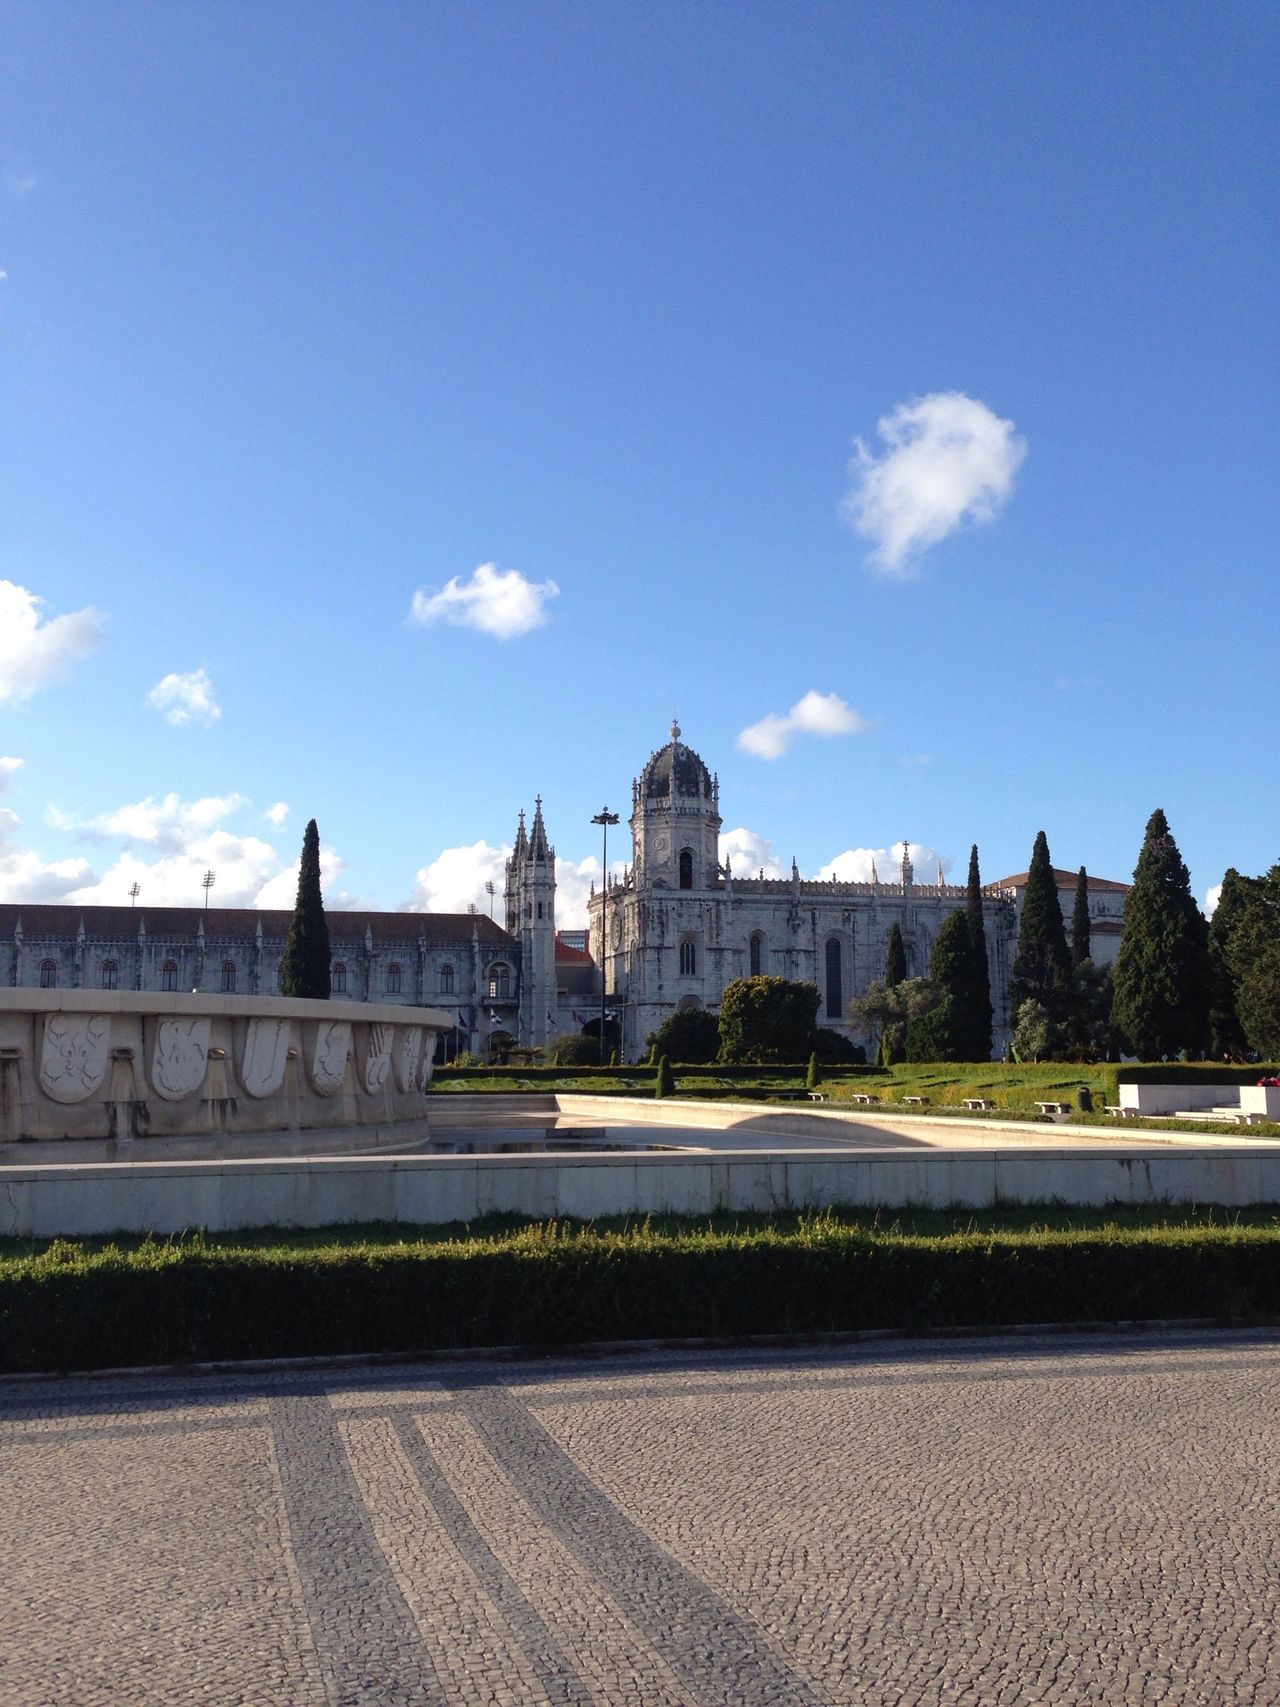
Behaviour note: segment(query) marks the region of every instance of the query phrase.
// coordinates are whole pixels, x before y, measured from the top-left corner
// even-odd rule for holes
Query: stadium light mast
[[[599,1052],[601,1065],[606,1065],[606,1040],[605,1035],[606,1013],[606,975],[607,934],[606,927],[608,879],[607,854],[607,827],[619,824],[619,815],[604,806],[600,812],[592,817],[591,822],[602,827],[602,878],[600,932],[600,975],[601,979]]]

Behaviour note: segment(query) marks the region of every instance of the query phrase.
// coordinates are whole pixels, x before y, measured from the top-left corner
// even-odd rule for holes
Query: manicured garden
[[[835,1335],[870,1329],[924,1332],[963,1327],[1177,1318],[1255,1320],[1280,1316],[1280,1205],[1243,1211],[1040,1208],[969,1215],[832,1213],[684,1222],[674,1219],[584,1224],[489,1223],[470,1228],[338,1228],[303,1234],[277,1231],[155,1240],[8,1242],[0,1247],[0,1367],[6,1371],[64,1370],[203,1360],[423,1352],[501,1346],[537,1348],[622,1340]]]

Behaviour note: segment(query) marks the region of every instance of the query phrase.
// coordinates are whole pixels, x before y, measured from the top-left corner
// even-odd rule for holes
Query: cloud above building
[[[415,590],[411,602],[410,621],[425,628],[441,622],[474,629],[505,641],[545,625],[548,602],[560,594],[556,581],[532,582],[515,569],[500,571],[493,562],[479,565],[467,583],[455,576],[439,591]]]
[[[23,701],[54,680],[66,674],[73,665],[96,649],[102,640],[104,617],[93,606],[71,613],[47,618],[42,615],[44,601],[24,586],[0,578],[0,704]]]
[[[0,793],[7,791],[16,772],[23,767],[24,760],[10,756],[0,756]]]
[[[786,753],[799,734],[829,737],[865,732],[871,725],[835,693],[823,694],[810,690],[784,714],[771,713],[740,731],[736,743],[741,750],[763,759],[773,760]]]
[[[915,842],[897,842],[888,847],[848,849],[836,855],[822,866],[817,874],[819,880],[845,882],[867,882],[871,880],[873,865],[880,881],[899,882],[904,845],[908,851],[917,884],[932,884],[936,882],[939,863],[945,879],[949,878],[952,859],[928,845]]]
[[[162,714],[169,723],[178,726],[194,722],[209,727],[221,717],[222,711],[216,699],[211,681],[206,671],[202,667],[190,673],[168,673],[149,691],[147,703]]]
[[[859,438],[850,471],[854,482],[841,511],[854,530],[871,544],[869,563],[888,577],[910,578],[922,554],[964,526],[991,523],[1007,501],[1028,448],[1011,421],[1000,418],[981,401],[959,392],[934,393],[899,405],[877,423],[884,450],[875,456]]]
[[[482,839],[472,844],[445,848],[431,863],[417,871],[410,900],[405,905],[407,911],[462,913],[473,904],[488,915],[490,899],[485,888],[487,881],[495,885],[494,917],[505,924],[504,909],[500,901],[504,880],[504,865],[511,852],[510,846],[493,846]]]
[[[718,856],[721,864],[729,863],[733,874],[741,878],[763,877],[780,880],[790,873],[775,856],[771,840],[745,827],[739,827],[719,835]]]

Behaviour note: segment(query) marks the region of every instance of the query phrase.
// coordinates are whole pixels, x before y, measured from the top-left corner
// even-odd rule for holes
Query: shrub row
[[[1260,1077],[1280,1075],[1280,1066],[1269,1064],[1240,1065],[1231,1064],[1170,1062],[1122,1064],[1115,1070],[1120,1083],[1148,1084],[1205,1084],[1246,1085],[1255,1084]]]
[[[1176,1317],[1252,1319],[1280,1314],[1280,1233],[1244,1226],[959,1234],[947,1237],[892,1236],[816,1217],[796,1230],[668,1235],[644,1227],[622,1234],[547,1225],[484,1241],[307,1248],[219,1248],[195,1240],[89,1253],[57,1241],[43,1254],[0,1264],[0,1367],[7,1371],[50,1371],[215,1359],[397,1352],[506,1345],[534,1347],[589,1341],[665,1337],[829,1334],[877,1327],[919,1332],[952,1327]]]
[[[441,1066],[434,1071],[432,1082],[445,1084],[466,1079],[480,1079],[499,1083],[521,1081],[543,1082],[573,1078],[618,1078],[651,1081],[657,1067],[646,1062],[633,1065],[617,1066],[606,1065],[461,1067]],[[791,1065],[719,1064],[684,1064],[672,1061],[672,1069],[697,1077],[729,1082],[742,1081],[803,1079],[807,1066],[806,1061]],[[884,1072],[873,1065],[843,1064],[821,1068],[823,1079],[834,1079]]]

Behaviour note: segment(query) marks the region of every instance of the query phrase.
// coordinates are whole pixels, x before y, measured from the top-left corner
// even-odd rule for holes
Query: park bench
[[[1110,1116],[1122,1118],[1140,1118],[1140,1112],[1137,1108],[1119,1105],[1104,1105],[1104,1112]]]
[[[927,1096],[919,1095],[909,1095],[902,1098],[904,1105],[912,1105],[927,1106],[930,1100]]]
[[[825,1102],[826,1098],[825,1093],[811,1089],[807,1094],[810,1101],[820,1103]]]
[[[993,1100],[979,1097],[963,1099],[965,1107],[971,1111],[986,1111],[993,1110],[996,1106]]]
[[[1071,1112],[1070,1105],[1060,1101],[1038,1101],[1036,1105],[1044,1116],[1066,1116]]]
[[[868,1093],[854,1093],[851,1098],[851,1101],[856,1104],[869,1105],[876,1103],[879,1099],[876,1095]]]

